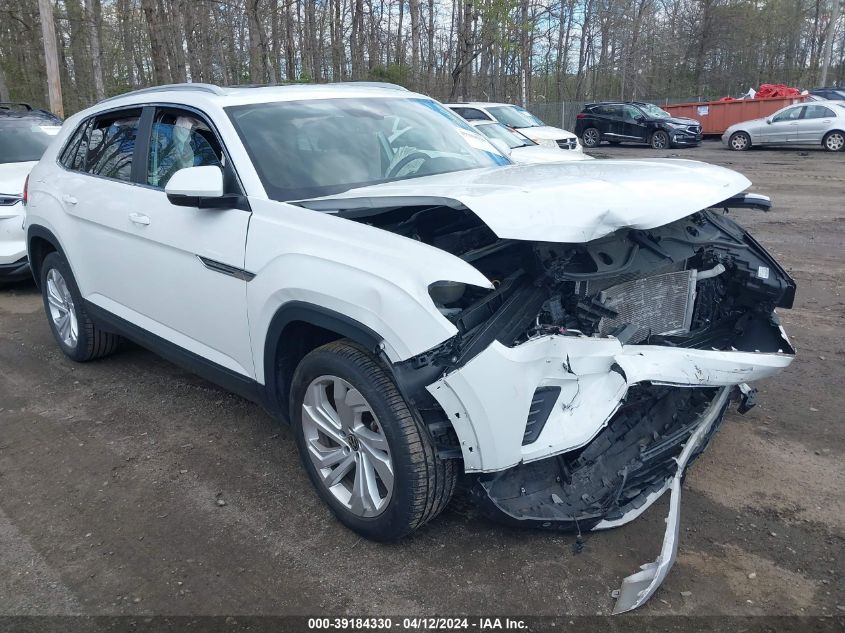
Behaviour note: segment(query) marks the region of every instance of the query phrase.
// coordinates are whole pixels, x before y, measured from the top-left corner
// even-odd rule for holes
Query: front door
[[[773,116],[771,120],[771,124],[767,124],[762,127],[760,135],[762,142],[772,144],[788,144],[797,142],[798,136],[798,123],[804,106],[798,105],[781,111]]]
[[[648,132],[647,127],[644,123],[645,116],[639,108],[627,104],[622,106],[623,112],[623,117],[622,134],[629,140],[637,140],[645,142],[648,140]]]

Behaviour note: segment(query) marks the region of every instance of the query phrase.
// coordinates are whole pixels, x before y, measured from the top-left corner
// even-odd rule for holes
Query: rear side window
[[[804,117],[806,119],[813,119],[835,117],[834,112],[825,106],[817,105],[808,105],[805,110]]]
[[[140,108],[108,113],[94,117],[83,123],[73,136],[61,158],[62,164],[69,169],[127,182],[131,181],[133,160],[141,112]]]

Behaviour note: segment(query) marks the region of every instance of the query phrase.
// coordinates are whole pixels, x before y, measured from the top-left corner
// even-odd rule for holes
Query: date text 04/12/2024
[[[308,630],[390,630],[394,629],[409,630],[528,630],[526,621],[516,618],[484,617],[471,618],[463,617],[450,618],[446,617],[408,617],[400,619],[373,617],[344,617],[340,618],[308,618]]]

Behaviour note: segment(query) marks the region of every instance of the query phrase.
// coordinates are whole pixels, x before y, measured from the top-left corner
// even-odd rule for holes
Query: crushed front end
[[[788,367],[795,354],[774,310],[793,306],[795,282],[745,230],[719,211],[710,208],[653,230],[622,229],[590,243],[564,244],[493,239],[477,226],[442,236],[449,246],[493,281],[494,291],[443,284],[431,289],[432,297],[460,333],[442,346],[396,367],[400,380],[414,393],[444,456],[462,456],[466,473],[474,473],[474,496],[491,517],[510,524],[580,532],[619,526],[637,517],[666,491],[672,491],[672,508],[662,557],[624,586],[617,611],[638,607],[656,589],[674,559],[681,479],[685,466],[703,450],[720,423],[733,393],[748,407],[754,391],[746,384]],[[422,384],[430,397],[418,395]]]

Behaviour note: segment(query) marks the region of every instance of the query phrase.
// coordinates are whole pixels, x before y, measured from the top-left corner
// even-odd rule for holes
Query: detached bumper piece
[[[631,390],[626,401],[602,431],[585,447],[553,457],[519,465],[501,472],[478,475],[474,491],[480,506],[490,518],[506,524],[573,532],[614,527],[631,521],[655,501],[667,488],[667,482],[680,473],[678,460],[683,449],[706,422],[705,440],[714,433],[723,412],[729,388],[692,389],[650,385],[641,385]],[[707,443],[695,442],[696,455]]]
[[[482,509],[493,519],[508,524],[574,532],[609,529],[629,523],[642,514],[668,490],[671,494],[669,515],[661,553],[656,560],[623,581],[613,613],[621,613],[642,606],[657,589],[668,573],[676,557],[680,516],[680,491],[685,469],[706,447],[721,422],[733,387],[698,389],[645,385],[631,391],[627,400],[603,431],[583,449],[540,461],[521,465],[500,473],[479,476],[474,491]]]
[[[720,420],[727,404],[729,393],[729,388],[722,388],[700,421],[699,425],[686,442],[681,453],[676,459],[677,467],[676,473],[669,481],[667,486],[670,491],[670,507],[666,522],[666,529],[660,553],[656,560],[642,566],[640,571],[625,578],[619,590],[613,614],[623,613],[637,608],[646,602],[656,591],[667,575],[676,560],[679,534],[681,485],[684,470],[696,453],[704,445],[712,427]]]

